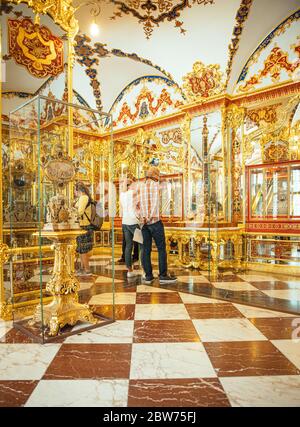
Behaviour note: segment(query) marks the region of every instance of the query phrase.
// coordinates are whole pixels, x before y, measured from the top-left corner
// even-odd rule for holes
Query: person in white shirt
[[[139,227],[139,222],[136,216],[134,205],[134,192],[135,190],[133,185],[134,179],[132,176],[127,176],[121,184],[120,201],[120,205],[122,217],[122,229],[126,244],[125,247],[125,263],[128,270],[127,277],[133,277],[138,274],[134,272],[133,267],[132,259],[133,239],[134,233],[136,228]]]

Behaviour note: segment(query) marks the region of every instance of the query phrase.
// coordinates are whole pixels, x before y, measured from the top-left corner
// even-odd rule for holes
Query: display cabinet
[[[298,222],[300,221],[300,162],[298,161],[287,162],[268,164],[253,166],[247,166],[246,169],[248,188],[247,213],[247,222],[257,221]]]
[[[4,213],[6,229],[6,239],[10,247],[10,258],[4,272],[5,280],[4,285],[11,294],[14,326],[38,341],[45,342],[64,336],[103,325],[114,320],[114,212],[109,181],[113,176],[113,145],[110,115],[73,104],[38,96],[10,113],[7,171],[7,180],[4,195]],[[101,257],[95,257],[91,263],[92,275],[86,277],[79,272],[79,263],[80,255],[76,252],[78,241],[86,232],[80,226],[75,202],[77,195],[74,189],[76,181],[82,181],[89,187],[91,195],[102,202],[104,219],[110,224],[110,245],[106,247]],[[104,129],[111,136],[104,141],[99,138]],[[105,181],[107,192],[103,191]]]
[[[298,267],[300,266],[300,161],[289,161],[278,163],[246,166],[246,177],[248,189],[246,224],[246,235],[245,258],[249,263],[260,264],[260,267],[264,265]]]

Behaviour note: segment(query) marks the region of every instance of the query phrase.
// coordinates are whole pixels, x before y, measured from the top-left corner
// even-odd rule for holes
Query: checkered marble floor
[[[95,329],[70,336],[54,343],[39,345],[13,327],[12,322],[0,323],[0,406],[63,406],[132,407],[271,406],[300,406],[300,333],[295,329],[300,327],[300,315],[246,305],[242,299],[254,293],[265,295],[267,299],[280,299],[297,307],[300,289],[299,281],[251,273],[235,275],[231,272],[224,273],[217,282],[210,282],[207,274],[177,270],[178,284],[160,287],[158,281],[151,286],[142,284],[139,278],[127,282],[123,267],[116,269],[115,322]],[[112,300],[110,271],[105,263],[98,264],[94,257],[94,276],[81,279],[80,298],[104,310],[111,305]],[[227,301],[223,295],[240,294],[239,303]],[[221,299],[204,296],[206,292],[210,295]]]

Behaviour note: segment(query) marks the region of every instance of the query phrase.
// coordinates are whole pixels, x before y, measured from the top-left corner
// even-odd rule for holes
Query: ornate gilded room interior
[[[300,0],[14,0],[1,2],[1,61],[0,270],[0,406],[86,406],[109,407],[300,406]],[[160,282],[158,254],[154,242],[152,257],[155,281],[144,283],[141,257],[134,265],[135,277],[127,277],[127,267],[121,260],[123,236],[119,196],[125,179],[133,176],[137,183],[144,183],[147,170],[154,165],[159,169],[161,218],[164,228],[169,272],[178,278],[170,284]],[[103,219],[101,228],[93,231],[89,274],[82,274],[76,243],[83,234],[74,205],[77,182],[87,185]]]

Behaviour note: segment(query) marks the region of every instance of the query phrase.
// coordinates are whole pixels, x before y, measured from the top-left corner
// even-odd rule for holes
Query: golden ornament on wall
[[[205,66],[201,61],[197,61],[193,66],[193,71],[189,73],[183,77],[183,88],[187,97],[189,101],[198,101],[204,98],[209,98],[209,97],[223,93],[225,88],[224,83],[224,75],[220,69],[220,65],[216,64],[212,64]]]
[[[30,19],[26,18],[21,20],[8,19],[9,37],[9,54],[14,58],[17,63],[26,67],[29,73],[38,78],[44,78],[50,76],[56,76],[64,71],[63,57],[63,43],[61,39],[53,35],[47,27],[34,24]]]

